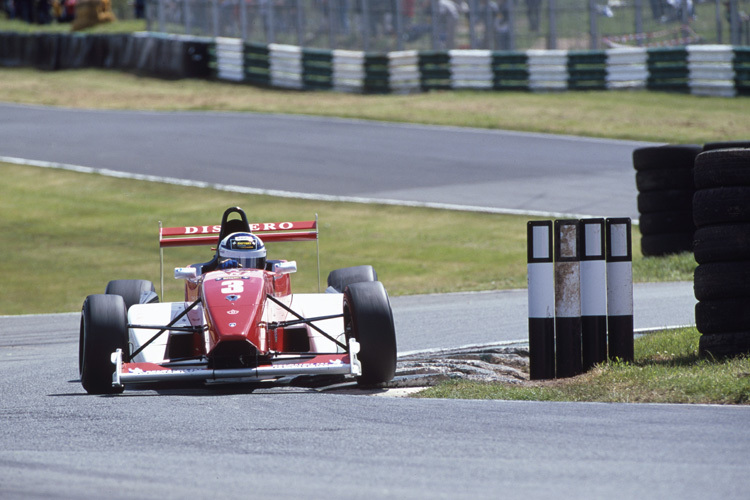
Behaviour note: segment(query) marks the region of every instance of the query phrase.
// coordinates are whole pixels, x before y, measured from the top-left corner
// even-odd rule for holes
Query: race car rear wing
[[[249,224],[251,232],[259,235],[264,242],[301,241],[318,240],[317,215],[316,214],[316,219],[311,221],[280,222],[268,223],[255,223]],[[221,225],[176,227],[162,227],[160,222],[159,244],[161,248],[179,246],[208,245],[217,244],[221,229]]]
[[[252,223],[248,224],[251,232],[257,234],[265,242],[282,242],[315,241],[316,245],[318,277],[318,291],[320,291],[320,266],[318,232],[318,217],[315,213],[315,220],[305,221],[295,221],[264,223]],[[218,245],[221,232],[223,225],[172,227],[163,227],[159,220],[160,273],[161,277],[161,297],[164,295],[163,249],[169,247],[211,245]],[[227,213],[236,209],[228,209],[224,216],[226,220]],[[243,220],[246,217],[242,213]]]

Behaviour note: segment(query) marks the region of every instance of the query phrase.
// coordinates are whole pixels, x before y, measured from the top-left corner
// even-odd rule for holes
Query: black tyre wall
[[[670,190],[692,190],[694,185],[692,169],[682,168],[665,168],[660,170],[640,171],[636,173],[636,186],[639,192],[659,191]]]
[[[639,213],[644,214],[678,211],[691,214],[694,189],[686,189],[684,190],[671,190],[644,192],[638,194],[637,202]]]
[[[715,224],[730,223],[740,223],[750,221],[750,186],[741,186],[739,187],[729,187],[702,189],[695,192],[693,204],[693,214],[695,225],[701,227]]]
[[[750,261],[739,261],[735,262],[723,262],[700,264],[694,272],[694,285],[695,297],[699,300],[711,300],[750,297]]]
[[[668,168],[683,168],[692,169],[693,164],[697,155],[703,150],[703,145],[670,145],[639,148],[633,151],[633,164],[636,171],[657,170]]]
[[[727,150],[713,150],[700,154],[696,159],[694,174],[694,181],[696,189],[736,186],[750,186],[750,149],[731,149]]]
[[[741,298],[699,301],[695,306],[696,324],[698,331],[705,335],[725,333],[744,332],[747,334],[750,332],[750,298]]]
[[[680,233],[687,232],[693,232],[695,228],[693,221],[693,216],[689,210],[677,211],[650,213],[645,213],[640,216],[640,228],[642,235],[666,234],[676,232]]]
[[[750,259],[750,223],[743,224],[724,224],[712,225],[699,228],[695,231],[693,245],[695,260],[700,264],[714,262],[723,262]]]
[[[641,251],[644,256],[660,256],[685,252],[690,249],[693,241],[693,232],[685,232],[681,233],[669,233],[649,235],[643,235],[641,238]]]

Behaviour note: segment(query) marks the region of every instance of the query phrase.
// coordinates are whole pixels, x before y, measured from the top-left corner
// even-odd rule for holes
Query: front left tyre
[[[80,325],[79,348],[79,371],[82,385],[89,394],[109,394],[122,392],[122,387],[116,388],[112,386],[112,382],[115,366],[111,361],[111,354],[121,348],[126,354],[128,343],[127,310],[124,298],[119,295],[104,295],[91,295],[86,298],[83,305]]]
[[[344,291],[344,322],[347,339],[354,338],[360,345],[360,352],[358,356],[362,366],[362,373],[357,379],[359,386],[376,386],[384,384],[393,379],[396,370],[397,354],[395,331],[391,307],[387,293],[381,282],[377,281],[351,283]]]

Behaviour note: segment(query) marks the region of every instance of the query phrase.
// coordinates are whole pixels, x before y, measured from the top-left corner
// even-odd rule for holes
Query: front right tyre
[[[128,341],[127,310],[125,301],[121,295],[89,295],[85,300],[82,309],[79,342],[79,371],[82,385],[89,394],[109,394],[122,392],[122,387],[116,388],[111,385],[115,367],[111,362],[111,354],[120,348],[127,354]]]

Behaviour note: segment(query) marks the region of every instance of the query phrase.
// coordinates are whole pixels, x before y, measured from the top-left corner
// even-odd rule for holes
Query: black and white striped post
[[[580,269],[581,316],[582,332],[582,356],[583,370],[585,371],[597,364],[607,360],[607,319],[605,245],[605,221],[602,217],[594,219],[581,219],[580,224],[581,258]]]
[[[633,301],[632,258],[631,220],[627,218],[607,218],[606,223],[606,250],[607,286],[607,305],[609,345],[609,358],[632,362],[634,358]]]
[[[555,378],[554,323],[555,302],[554,289],[554,278],[552,221],[530,221],[527,225],[527,258],[528,292],[529,340],[530,366],[530,376],[532,380]]]
[[[581,326],[580,269],[580,224],[578,220],[556,220],[554,224],[555,236],[555,326],[556,348],[556,376],[560,378],[574,376],[582,373]]]

